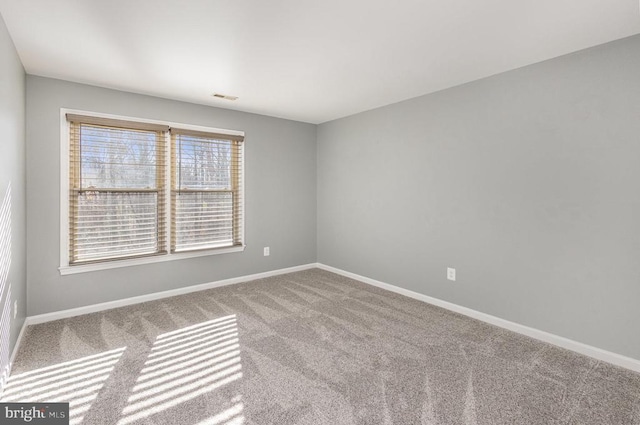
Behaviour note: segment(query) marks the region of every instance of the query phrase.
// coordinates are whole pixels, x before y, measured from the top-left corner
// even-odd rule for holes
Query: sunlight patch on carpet
[[[118,425],[126,425],[146,417],[162,412],[215,390],[242,378],[239,338],[236,315],[230,315],[159,335],[152,348],[131,392]],[[242,424],[244,420],[242,413],[243,406],[238,397],[233,400],[233,405],[205,420],[201,424],[224,425]]]
[[[126,348],[120,348],[41,368],[10,376],[2,398],[2,402],[69,402],[70,425],[82,423],[84,415],[90,408],[92,403],[98,395]]]

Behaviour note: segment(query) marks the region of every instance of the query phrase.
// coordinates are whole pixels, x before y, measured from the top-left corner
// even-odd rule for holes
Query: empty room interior
[[[0,0],[0,423],[139,424],[219,425],[370,424],[468,424],[640,425],[640,5],[637,0],[275,1],[172,0],[98,1]]]

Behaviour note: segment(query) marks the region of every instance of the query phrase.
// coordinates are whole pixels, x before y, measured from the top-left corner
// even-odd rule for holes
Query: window
[[[242,239],[240,223],[242,219],[240,183],[240,168],[242,160],[241,149],[243,139],[217,134],[211,134],[180,129],[171,129],[172,149],[172,236],[171,251],[176,252],[241,244]]]
[[[236,132],[172,124],[144,122],[66,113],[65,117],[68,130],[68,206],[67,252],[60,269],[99,263],[114,263],[150,257],[179,257],[189,253],[209,254],[243,246],[243,135]]]

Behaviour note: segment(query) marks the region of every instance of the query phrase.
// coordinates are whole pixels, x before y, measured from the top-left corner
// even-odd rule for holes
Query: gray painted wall
[[[320,125],[318,129],[318,258],[320,262],[621,354],[640,359],[640,184],[640,35],[411,100]],[[446,266],[457,268],[457,282],[446,281]]]
[[[308,124],[100,88],[34,76],[27,76],[27,179],[28,277],[29,315],[56,311],[271,270],[315,262],[316,254],[316,126]],[[245,131],[245,184],[246,216],[245,231],[247,248],[244,252],[225,254],[64,276],[59,275],[60,229],[60,111],[62,107],[98,112]],[[271,247],[271,256],[263,257],[263,246]]]
[[[2,138],[0,142],[0,313],[6,311],[7,316],[2,317],[0,328],[0,368],[3,375],[27,312],[26,279],[26,225],[25,212],[26,208],[25,193],[26,178],[25,173],[25,73],[3,20],[0,16],[0,134]],[[17,318],[13,318],[14,301],[17,301]],[[11,324],[7,327],[7,319]],[[5,333],[9,328],[9,336]]]

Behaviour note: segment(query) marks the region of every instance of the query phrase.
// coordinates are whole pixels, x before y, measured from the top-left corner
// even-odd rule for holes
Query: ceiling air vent
[[[217,98],[234,101],[238,99],[238,97],[237,96],[233,96],[216,93],[215,92],[212,96]]]

